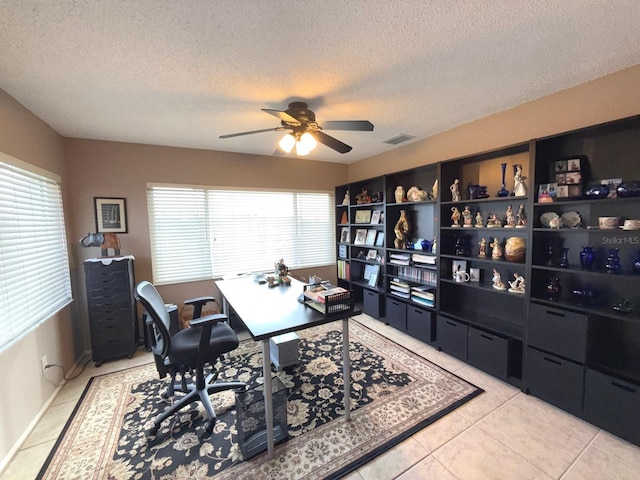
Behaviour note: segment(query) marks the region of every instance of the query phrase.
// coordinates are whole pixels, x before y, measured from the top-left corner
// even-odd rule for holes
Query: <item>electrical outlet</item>
[[[46,371],[46,368],[48,364],[48,360],[46,355],[42,357],[41,360],[42,369],[43,373]]]

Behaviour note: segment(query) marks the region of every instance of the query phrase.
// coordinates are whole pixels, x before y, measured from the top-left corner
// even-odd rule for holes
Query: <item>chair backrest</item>
[[[164,359],[167,355],[171,344],[170,323],[170,316],[166,308],[163,300],[153,284],[147,281],[142,281],[137,286],[135,292],[136,299],[141,302],[148,315],[152,320],[153,324],[152,330],[155,343],[152,348],[155,355],[159,355]]]

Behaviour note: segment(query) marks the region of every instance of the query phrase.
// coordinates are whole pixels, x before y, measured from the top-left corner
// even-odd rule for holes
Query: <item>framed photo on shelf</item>
[[[341,230],[340,243],[349,243],[350,241],[350,232],[349,227],[343,227]]]
[[[365,242],[366,246],[367,245],[373,246],[375,243],[377,232],[375,229],[368,229],[367,232]]]
[[[372,210],[357,210],[355,213],[355,222],[353,223],[360,224],[366,224],[371,223],[372,214]]]
[[[557,184],[555,183],[549,183],[545,184],[540,184],[538,191],[538,203],[550,203],[554,202],[556,196],[556,192]]]
[[[96,231],[102,233],[128,233],[128,229],[126,209],[126,198],[112,198],[94,197],[95,220],[96,224]]]
[[[354,245],[365,245],[367,234],[367,230],[365,229],[356,229],[355,234]]]
[[[384,239],[385,233],[383,232],[378,232],[377,235],[375,243],[375,246],[384,246]]]
[[[372,224],[376,224],[380,223],[382,211],[378,210],[374,210],[372,213],[370,223]]]
[[[378,273],[372,273],[369,278],[368,282],[368,286],[375,287],[377,286]]]
[[[380,266],[378,265],[373,265],[369,264],[365,266],[363,275],[363,279],[369,281],[371,276],[371,275],[375,274],[376,276],[379,274],[380,270]]]
[[[617,198],[617,189],[618,185],[622,183],[622,178],[615,178],[611,179],[601,179],[600,183],[608,186],[610,190],[608,196],[608,198]]]
[[[338,255],[342,258],[346,258],[348,257],[347,252],[347,245],[339,245]]]
[[[367,253],[366,258],[368,260],[375,260],[377,256],[377,250],[373,249],[369,249]]]

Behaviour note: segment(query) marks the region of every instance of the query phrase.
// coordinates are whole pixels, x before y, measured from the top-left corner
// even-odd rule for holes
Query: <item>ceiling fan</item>
[[[297,155],[303,156],[309,153],[319,142],[342,154],[352,151],[352,147],[323,132],[323,130],[368,131],[373,131],[374,125],[370,122],[365,120],[316,122],[315,112],[308,109],[308,105],[303,102],[291,102],[286,111],[267,109],[261,110],[277,117],[281,120],[281,126],[273,128],[241,132],[232,134],[222,135],[218,138],[226,138],[272,131],[292,130],[279,143],[280,148],[288,154],[295,148]]]

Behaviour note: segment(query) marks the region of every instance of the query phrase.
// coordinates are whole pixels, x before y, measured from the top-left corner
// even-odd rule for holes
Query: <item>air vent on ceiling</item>
[[[397,145],[405,142],[415,138],[415,136],[413,136],[405,134],[401,134],[386,140],[382,142],[385,143],[393,145]]]

